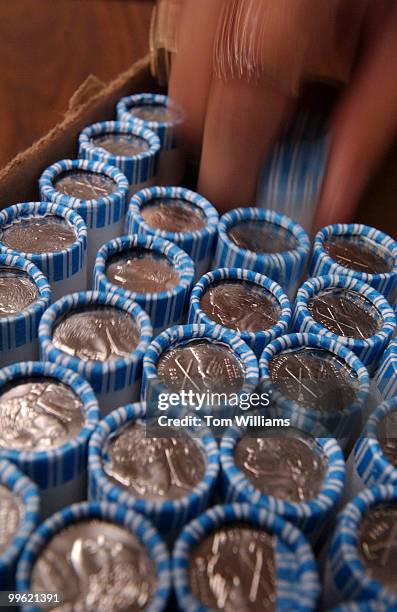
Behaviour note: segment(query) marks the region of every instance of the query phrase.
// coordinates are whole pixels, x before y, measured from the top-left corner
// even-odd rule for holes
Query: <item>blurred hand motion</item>
[[[389,149],[397,130],[397,6],[393,0],[210,0],[159,0],[158,9],[163,20],[171,13],[177,21],[172,52],[169,94],[185,111],[187,119],[180,136],[190,155],[200,161],[198,190],[222,211],[255,202],[257,177],[268,152],[294,111],[303,85],[315,81],[334,83],[343,88],[334,110],[330,126],[330,154],[317,210],[316,225],[347,221],[351,218],[370,178]]]

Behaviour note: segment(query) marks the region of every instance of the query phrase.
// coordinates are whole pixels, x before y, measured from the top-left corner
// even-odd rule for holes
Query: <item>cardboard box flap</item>
[[[70,100],[69,108],[66,113],[64,119],[49,132],[24,151],[19,154],[0,171],[0,209],[15,203],[39,199],[38,180],[43,170],[52,163],[64,158],[75,158],[77,154],[77,136],[85,126],[98,121],[111,119],[115,117],[115,105],[120,98],[131,93],[142,91],[156,91],[157,87],[150,74],[149,67],[149,57],[144,57],[108,84],[104,84],[94,76],[90,76],[77,90]]]

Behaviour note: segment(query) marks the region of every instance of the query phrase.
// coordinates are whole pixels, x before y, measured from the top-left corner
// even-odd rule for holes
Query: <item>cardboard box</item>
[[[148,56],[136,62],[133,66],[109,83],[105,84],[95,77],[91,76],[80,86],[70,100],[68,109],[63,120],[49,132],[27,149],[19,154],[0,171],[0,209],[18,202],[39,200],[38,180],[43,170],[52,163],[65,158],[77,158],[77,139],[80,132],[85,126],[98,121],[114,119],[116,102],[122,97],[135,92],[150,91],[158,91],[158,87],[151,76],[149,68],[150,61]]]

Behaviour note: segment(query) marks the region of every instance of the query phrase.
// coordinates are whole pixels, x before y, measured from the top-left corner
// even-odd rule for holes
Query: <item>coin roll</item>
[[[360,224],[334,224],[321,229],[315,237],[309,271],[310,276],[321,276],[329,274],[335,274],[353,277],[371,286],[386,297],[390,304],[394,305],[397,298],[397,242],[385,233],[371,227]]]
[[[304,272],[310,251],[310,241],[302,227],[287,217],[274,211],[258,208],[238,208],[228,212],[221,217],[218,228],[218,240],[212,268],[221,268],[225,267],[249,269],[269,277],[280,285],[291,296],[296,288]],[[237,232],[244,231],[244,237],[240,240],[238,235],[233,238],[237,228]],[[255,229],[259,234],[254,241],[254,233]],[[265,236],[261,235],[263,231],[267,232]]]
[[[87,279],[90,286],[97,251],[106,242],[123,234],[126,212],[128,204],[129,185],[125,176],[114,166],[94,161],[79,159],[65,159],[49,166],[42,174],[39,181],[41,199],[65,205],[76,211],[83,219],[87,226],[88,245],[87,250]],[[63,181],[69,179],[69,184],[63,186]],[[90,184],[93,180],[97,180],[95,184]]]
[[[261,383],[271,389],[273,401],[283,409],[296,411],[307,417],[309,426],[312,422],[321,423],[326,430],[337,439],[343,447],[357,437],[366,415],[366,403],[369,392],[369,375],[367,369],[353,352],[330,337],[304,333],[293,333],[278,338],[266,347],[259,362]],[[314,388],[309,387],[310,398],[314,397],[313,404],[300,396],[306,392],[305,385],[312,380],[315,382]],[[294,355],[302,352],[308,362],[303,365],[295,362]],[[277,386],[283,383],[289,383],[294,381],[287,394]],[[291,367],[294,363],[299,366],[298,376],[293,372],[291,377]],[[322,359],[327,359],[326,365],[328,373],[322,371]],[[318,362],[319,370],[311,361]]]
[[[396,448],[397,426],[397,396],[392,399],[386,401],[377,406],[370,416],[347,462],[348,491],[352,497],[366,488],[377,485],[390,484],[397,486],[397,452]]]
[[[89,454],[89,495],[91,500],[113,502],[143,514],[155,525],[168,541],[172,540],[183,525],[206,509],[214,491],[219,471],[219,456],[217,443],[209,432],[192,437],[187,430],[182,437],[179,431],[177,437],[170,439],[170,433],[165,437],[155,439],[155,445],[151,444],[150,431],[146,432],[144,419],[147,407],[140,403],[119,408],[101,421],[90,441]],[[134,456],[129,452],[132,444],[135,450]],[[130,482],[126,482],[127,472],[131,475]],[[161,442],[162,452],[155,452]],[[134,486],[135,475],[139,483]]]
[[[391,531],[395,522],[395,515],[397,511],[397,488],[391,485],[382,485],[365,489],[344,507],[338,518],[337,526],[328,549],[324,585],[324,604],[330,608],[347,599],[362,600],[375,600],[386,606],[389,611],[397,607],[397,592],[390,584],[395,578],[393,550],[389,551]],[[382,553],[388,560],[385,564],[381,559]],[[372,563],[368,556],[373,553]]]
[[[143,609],[139,602],[141,597],[149,595],[149,603],[145,609],[160,612],[165,609],[170,591],[171,576],[169,558],[166,546],[156,530],[146,518],[139,514],[115,504],[90,502],[76,504],[66,507],[46,520],[30,537],[17,566],[16,584],[18,591],[31,591],[40,577],[40,570],[38,563],[53,542],[57,542],[59,548],[54,544],[53,558],[59,563],[63,563],[68,572],[57,576],[49,572],[47,584],[54,580],[53,592],[59,583],[64,586],[62,595],[69,604],[77,599],[85,609],[87,597],[92,600],[98,609],[116,609],[119,603],[125,604],[127,609]],[[74,533],[78,534],[75,540],[76,545],[81,543],[85,557],[90,563],[82,576],[67,560],[70,556]],[[152,579],[152,588],[150,593],[143,593],[140,589],[147,579]],[[20,609],[24,612],[33,612],[37,607],[26,604]],[[85,577],[95,582],[90,591],[84,581]],[[143,577],[139,562],[147,569],[147,577]],[[102,582],[97,577],[97,571],[105,577]],[[120,575],[124,576],[121,581],[116,580]],[[62,553],[63,549],[67,549],[68,555]],[[116,570],[116,575],[112,575],[112,568]],[[57,605],[51,605],[50,609],[54,609]],[[67,579],[72,575],[72,581]]]
[[[384,354],[374,378],[375,387],[376,389],[384,399],[389,399],[397,395],[397,337],[389,345]]]
[[[2,590],[13,590],[15,586],[15,570],[17,561],[30,535],[36,527],[39,521],[39,497],[36,485],[28,478],[13,464],[5,460],[0,460],[0,506],[1,516],[7,521],[1,525],[0,552],[0,584]]]
[[[157,172],[160,147],[160,141],[157,135],[152,131],[134,124],[115,121],[104,121],[85,127],[79,135],[79,158],[105,163],[117,167],[126,177],[130,186],[130,196],[145,187],[155,184]],[[126,147],[111,147],[112,139],[121,139],[127,140]]]
[[[256,434],[251,431],[248,438],[244,439],[245,431],[241,428],[234,427],[228,429],[224,435],[221,444],[221,481],[222,499],[225,503],[240,502],[262,507],[295,525],[307,535],[317,534],[337,509],[340,502],[345,480],[345,464],[342,451],[337,441],[332,438],[317,438],[296,430],[296,436],[303,437],[287,436],[281,437],[280,432],[271,434],[269,438],[253,439]],[[257,475],[255,485],[249,470],[244,467],[251,461]],[[299,469],[304,471],[306,482],[304,486],[299,485],[297,478]],[[279,452],[279,465],[271,465],[271,459],[274,452]],[[280,491],[279,495],[270,494],[268,487],[272,478],[276,479],[272,492]],[[261,454],[266,452],[267,443],[268,465],[261,463]],[[278,450],[274,443],[276,435],[280,436],[275,443],[284,442]],[[288,468],[294,464],[293,472],[288,477]],[[265,470],[262,478],[260,474],[261,466]],[[283,458],[287,458],[283,470],[282,465]],[[296,484],[296,498],[292,489]],[[313,462],[309,463],[309,454],[313,458]],[[285,484],[290,477],[290,483]],[[305,468],[301,467],[305,461]]]
[[[0,458],[12,461],[39,487],[40,495],[41,516],[45,517],[68,503],[86,499],[87,455],[89,438],[98,423],[99,417],[98,403],[90,385],[74,372],[57,365],[46,362],[21,362],[0,370],[0,412],[2,424],[0,435]]]
[[[266,276],[247,270],[236,268],[224,268],[210,271],[200,279],[193,289],[190,300],[188,324],[203,324],[215,327],[220,326],[219,322],[212,319],[208,312],[203,309],[202,300],[207,291],[213,288],[233,285],[230,295],[226,294],[225,299],[230,309],[230,320],[235,319],[236,323],[232,329],[225,324],[221,325],[238,333],[244,341],[254,352],[259,359],[265,346],[277,337],[287,333],[291,318],[291,310],[289,300],[280,286]],[[250,323],[254,320],[256,311],[261,311],[262,319],[266,306],[272,309],[273,322],[269,319],[268,328],[264,329],[257,327],[257,331],[245,331],[246,326],[244,320],[240,322],[238,318],[244,311]],[[255,309],[247,312],[246,303],[237,304],[239,310],[234,314],[236,303],[241,297],[232,293],[233,289],[239,286],[243,288],[247,286],[255,291],[253,302]],[[262,296],[268,304],[259,302],[258,298]],[[222,303],[218,303],[217,309],[222,310]],[[213,298],[215,305],[218,297],[214,294]],[[220,317],[224,316],[221,311]]]
[[[152,235],[172,242],[185,251],[192,259],[196,267],[196,273],[197,279],[210,269],[211,258],[216,245],[219,216],[214,206],[199,194],[181,187],[152,187],[135,194],[130,203],[127,215],[126,228],[128,234],[139,234]]]
[[[205,589],[201,589],[207,597],[211,595],[216,599],[217,594],[225,593],[226,600],[231,604],[228,594],[232,587],[236,588],[238,600],[253,608],[261,592],[256,587],[249,593],[249,586],[253,584],[267,590],[262,596],[269,606],[269,601],[273,602],[274,609],[285,610],[315,610],[320,591],[320,584],[314,555],[306,539],[296,527],[263,508],[246,504],[216,505],[184,527],[174,547],[172,563],[173,583],[179,608],[193,612],[210,609],[209,605],[202,602],[197,595],[197,583],[203,573],[209,572],[211,578],[216,564],[218,576],[228,588],[220,590],[215,588],[218,582],[214,582]],[[232,546],[233,540],[223,554],[224,563],[218,561],[215,555],[199,553],[211,547],[211,540],[217,537],[217,533],[221,534],[214,545],[214,549],[219,553],[227,543],[228,530],[235,527],[234,536],[240,539],[240,545]],[[266,559],[266,563],[260,564],[259,574],[260,578],[256,581],[251,574],[259,565],[255,563],[255,556],[249,552],[255,545],[250,534],[255,534],[258,542],[257,557]],[[260,545],[262,540],[266,554],[261,555]],[[244,532],[238,532],[243,527],[247,530],[246,541]],[[252,563],[245,561],[249,555]],[[256,609],[265,609],[260,604]],[[271,556],[273,564],[269,569]],[[232,575],[238,579],[234,581]]]
[[[37,266],[28,260],[16,254],[0,254],[0,368],[24,359],[33,360],[38,359],[39,355],[38,336],[38,328],[41,317],[51,303],[52,293],[47,279]]]
[[[193,383],[193,388],[199,392],[214,391],[233,392],[237,394],[243,391],[253,390],[258,382],[258,362],[253,352],[237,334],[222,328],[215,329],[201,324],[175,326],[164,331],[151,342],[145,354],[143,367],[142,386],[141,392],[142,400],[151,399],[152,386],[160,381],[166,388],[178,391],[182,390],[189,379],[185,379],[187,371]],[[174,359],[174,352],[187,347],[193,350],[193,354],[186,355],[187,365],[182,362],[179,356]],[[197,373],[192,370],[193,361],[197,364]],[[162,360],[163,373],[159,373],[159,367]],[[207,348],[209,355],[205,354]],[[212,387],[212,381],[216,386]]]
[[[333,275],[329,275],[309,279],[298,289],[292,319],[292,329],[297,332],[325,335],[342,344],[354,352],[372,374],[375,370],[379,359],[389,343],[396,328],[396,318],[392,308],[381,294],[370,286],[353,277]]]
[[[136,302],[148,313],[153,327],[153,334],[156,335],[165,329],[182,321],[188,306],[189,297],[194,280],[195,271],[193,262],[187,254],[171,242],[153,236],[133,235],[118,238],[103,245],[97,255],[94,273],[94,289],[110,294],[114,293]],[[129,257],[135,255],[141,257],[139,269],[133,267],[137,260],[130,261]],[[116,273],[112,272],[112,266],[116,269]]]
[[[103,416],[120,406],[139,398],[143,356],[152,338],[152,329],[149,318],[139,305],[118,295],[108,295],[102,292],[82,292],[69,295],[56,302],[44,313],[39,326],[39,340],[42,359],[59,364],[76,372],[90,383],[98,399],[99,405]]]
[[[54,301],[69,292],[84,290],[86,286],[87,228],[85,223],[78,213],[62,205],[48,202],[27,202],[13,205],[0,211],[0,252],[10,254],[17,253],[33,262],[43,273],[47,278],[51,286]]]
[[[185,154],[178,145],[176,132],[178,127],[184,122],[184,114],[168,96],[159,94],[141,93],[121,98],[116,107],[118,121],[124,122],[132,122],[142,128],[150,129],[159,136],[161,147],[157,176],[158,185],[179,185],[184,175],[185,165]]]

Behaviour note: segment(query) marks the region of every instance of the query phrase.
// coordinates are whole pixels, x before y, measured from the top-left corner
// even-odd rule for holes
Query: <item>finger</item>
[[[219,14],[224,0],[185,0],[182,10],[178,32],[177,52],[173,58],[169,86],[169,95],[184,111],[186,115],[186,121],[180,128],[179,138],[188,151],[198,157],[200,153],[208,95],[211,80],[213,47]]]
[[[380,30],[365,54],[352,83],[339,105],[333,123],[330,157],[320,200],[316,222],[318,228],[337,221],[342,222],[350,220],[367,185],[369,179],[376,169],[389,149],[397,131],[397,9],[393,8]]]
[[[226,83],[214,77],[211,89],[206,120],[198,190],[218,207],[221,212],[235,207],[254,205],[257,179],[266,154],[279,133],[280,126],[291,111],[292,101],[285,94],[266,85],[234,79]]]

